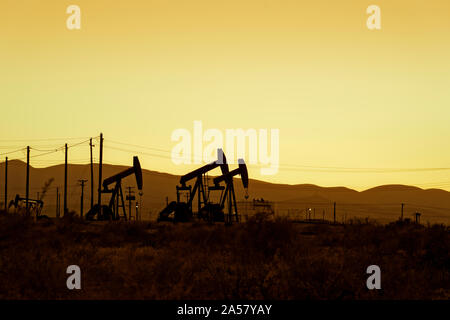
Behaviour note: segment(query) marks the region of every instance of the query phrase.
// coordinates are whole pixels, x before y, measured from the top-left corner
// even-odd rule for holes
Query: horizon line
[[[407,187],[419,189],[424,191],[431,190],[438,190],[450,193],[450,190],[445,189],[436,187],[426,188],[421,187],[417,185],[409,184],[396,183],[386,184],[377,185],[359,190],[349,187],[341,185],[329,186],[318,185],[313,183],[288,183],[272,182],[259,179],[249,178],[251,180],[269,184],[273,185],[296,186],[304,186],[308,185],[317,187],[322,188],[344,188],[350,190],[348,191],[363,192],[368,191],[376,188],[383,187],[395,186],[402,187]],[[151,172],[175,176],[183,176],[179,174],[143,168],[141,169]],[[37,169],[46,169],[58,166],[64,166],[64,162],[59,163],[47,166],[38,167],[30,165],[30,168]],[[116,164],[107,162],[103,162],[103,165],[129,167],[129,166],[121,164]],[[90,163],[70,163],[69,161],[68,165],[90,166]],[[20,159],[12,159],[7,162],[14,162],[14,161],[22,163],[26,166],[26,162]],[[99,162],[93,162],[93,165],[99,165]],[[6,162],[4,161],[0,162],[0,166]]]

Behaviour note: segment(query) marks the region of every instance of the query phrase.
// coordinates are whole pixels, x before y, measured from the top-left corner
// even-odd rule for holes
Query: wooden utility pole
[[[59,218],[60,216],[59,200],[59,187],[57,187],[56,190],[56,217]]]
[[[98,202],[100,213],[101,215],[101,197],[102,171],[103,152],[103,135],[101,132],[100,136],[100,140],[99,163],[99,171],[98,190]]]
[[[333,212],[334,218],[334,224],[336,224],[336,202],[334,202]]]
[[[81,184],[81,196],[80,213],[80,217],[83,218],[83,214],[84,200],[84,190],[85,182],[89,181],[85,179],[80,179],[79,181]]]
[[[26,175],[26,211],[28,214],[29,204],[29,176],[30,158],[30,148],[31,147],[27,146],[27,158]]]
[[[93,149],[92,138],[90,138],[90,167],[91,183],[90,194],[91,206],[90,204],[91,209],[93,208],[94,204],[94,180],[93,161]]]
[[[404,212],[404,203],[402,203],[401,206],[401,216],[400,220],[403,220]]]
[[[68,210],[67,205],[67,182],[68,164],[68,146],[66,142],[65,147],[65,167],[64,186],[64,211],[63,213],[65,216]]]
[[[4,198],[5,206],[5,211],[9,210],[8,209],[8,205],[7,200],[8,199],[7,195],[7,191],[8,185],[7,187],[8,181],[8,157],[6,157],[5,162],[5,195],[4,193],[5,200]]]

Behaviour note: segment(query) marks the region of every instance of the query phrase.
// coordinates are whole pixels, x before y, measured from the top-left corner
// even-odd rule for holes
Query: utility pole
[[[401,206],[401,216],[400,220],[403,220],[404,212],[404,203],[402,203]]]
[[[26,211],[28,214],[29,202],[29,176],[30,158],[30,148],[31,147],[27,146],[27,158],[26,175]]]
[[[92,138],[90,138],[90,167],[91,183],[90,194],[91,206],[90,204],[91,209],[93,208],[94,204],[94,183],[93,160],[93,149]]]
[[[333,214],[334,216],[334,224],[336,224],[336,202],[334,202]]]
[[[136,199],[135,198],[134,191],[132,191],[133,187],[129,187],[131,186],[127,187],[128,191],[128,195],[126,196],[126,200],[128,200],[129,204],[129,221],[131,221],[131,202]],[[137,216],[136,215],[135,220],[137,220]]]
[[[7,196],[7,191],[8,175],[8,157],[6,157],[5,162],[5,196],[4,194],[5,200],[4,199],[5,205],[5,211],[9,210],[8,209]]]
[[[56,190],[56,217],[58,218],[60,217],[59,202],[59,187],[57,187]]]
[[[101,192],[102,174],[102,170],[103,152],[103,135],[104,134],[100,133],[100,147],[99,154],[100,152],[99,159],[99,171],[98,190],[98,203],[100,212],[99,212],[101,216],[102,213],[101,200]]]
[[[67,182],[68,156],[68,146],[66,142],[65,147],[65,167],[64,186],[64,214],[65,216],[68,210],[67,207]]]
[[[85,179],[79,179],[81,180],[77,180],[81,183],[81,198],[80,217],[83,218],[83,214],[84,198],[84,190],[85,182],[89,181]]]

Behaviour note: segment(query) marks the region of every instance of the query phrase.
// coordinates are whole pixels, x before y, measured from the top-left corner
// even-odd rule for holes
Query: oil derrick
[[[142,172],[139,160],[136,155],[133,159],[133,166],[115,175],[103,180],[101,193],[111,193],[111,197],[108,206],[96,204],[86,215],[86,220],[118,220],[121,218],[127,219],[126,207],[125,204],[122,187],[122,179],[134,174],[136,179],[138,190],[142,190],[143,184]],[[115,184],[113,189],[108,189],[111,184]],[[122,215],[120,215],[120,209],[122,209]]]
[[[243,185],[245,192],[245,198],[248,199],[248,183],[249,183],[247,167],[243,159],[238,159],[239,167],[233,170],[213,179],[214,187],[210,187],[211,190],[224,190],[221,196],[219,206],[222,211],[222,215],[221,217],[216,209],[213,213],[215,221],[224,221],[230,224],[234,221],[239,223],[239,218],[235,192],[234,188],[233,177],[240,175]],[[226,218],[223,211],[227,202]],[[225,182],[226,187],[220,186],[221,182]]]
[[[184,175],[180,178],[180,186],[176,186],[177,194],[177,200],[170,203],[161,211],[159,216],[158,221],[171,221],[182,222],[189,221],[193,215],[193,201],[197,196],[197,215],[201,218],[201,209],[208,203],[207,188],[206,184],[204,182],[204,175],[215,168],[220,167],[223,175],[229,172],[227,161],[222,149],[218,149],[218,158],[217,160]],[[194,186],[187,185],[188,181],[195,180]],[[183,202],[182,195],[187,193],[187,198],[186,202]],[[173,213],[173,217],[169,216]]]

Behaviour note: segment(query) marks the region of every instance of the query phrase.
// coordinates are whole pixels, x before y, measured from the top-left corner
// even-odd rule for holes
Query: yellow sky
[[[450,2],[446,0],[413,1],[409,0],[370,1],[216,0],[101,1],[97,0],[2,0],[0,8],[0,103],[2,110],[0,121],[0,153],[21,144],[12,140],[23,139],[96,136],[101,130],[107,139],[171,151],[171,133],[180,127],[193,131],[193,120],[202,120],[204,128],[231,129],[235,128],[280,129],[280,172],[273,176],[260,176],[258,167],[250,168],[251,177],[279,183],[312,183],[326,186],[345,185],[359,190],[382,184],[399,183],[450,189],[450,171],[390,172],[318,172],[314,170],[284,170],[284,165],[361,168],[409,168],[450,167]],[[175,166],[169,158],[139,154],[143,168],[179,174],[186,172],[195,166]],[[369,31],[366,26],[366,9],[371,3],[381,7],[382,31]],[[81,9],[81,30],[67,30],[66,7],[76,3]],[[105,148],[105,162],[130,164],[132,154]],[[41,158],[34,165],[46,165],[63,158],[62,153]],[[73,159],[88,159],[88,148],[79,148],[70,153]]]

